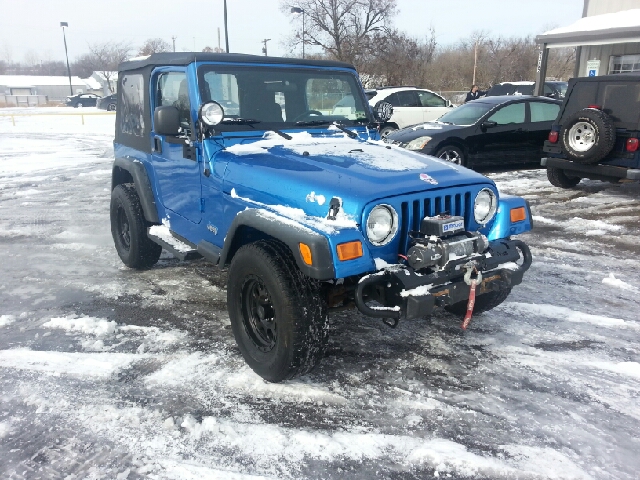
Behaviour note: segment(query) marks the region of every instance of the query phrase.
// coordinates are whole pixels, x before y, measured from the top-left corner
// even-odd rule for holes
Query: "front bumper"
[[[531,265],[532,257],[528,246],[520,240],[497,240],[489,243],[489,248],[482,254],[477,254],[450,262],[446,269],[430,274],[422,274],[407,266],[395,265],[364,277],[359,281],[355,294],[355,303],[360,312],[370,317],[398,319],[403,316],[408,319],[427,316],[436,308],[454,304],[469,299],[470,285],[464,281],[464,273],[473,267],[483,275],[476,289],[476,296],[493,291],[505,290],[521,283],[524,274]],[[384,306],[370,306],[365,302],[376,301]]]

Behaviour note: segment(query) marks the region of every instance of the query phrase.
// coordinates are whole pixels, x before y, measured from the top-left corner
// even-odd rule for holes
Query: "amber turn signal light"
[[[299,247],[300,253],[304,262],[308,265],[312,266],[312,255],[311,250],[309,246],[303,243],[299,243]]]
[[[362,257],[363,253],[362,249],[362,245],[360,241],[353,241],[351,242],[344,243],[337,245],[336,249],[337,249],[338,258],[342,261],[350,260]]]
[[[517,207],[519,208],[511,209],[510,212],[510,218],[512,223],[522,221],[526,219],[526,212],[524,207]]]

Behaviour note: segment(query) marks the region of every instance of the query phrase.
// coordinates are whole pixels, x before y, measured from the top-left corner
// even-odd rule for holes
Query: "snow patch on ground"
[[[545,304],[531,304],[512,302],[505,302],[502,306],[497,308],[507,309],[514,314],[535,315],[554,319],[563,320],[580,323],[586,323],[601,327],[614,328],[624,328],[640,330],[640,324],[617,318],[589,314],[563,307]]]
[[[0,315],[0,327],[9,325],[15,322],[15,316],[11,315]]]
[[[629,284],[615,277],[613,273],[610,273],[608,277],[605,277],[602,281],[602,283],[613,287],[634,292],[636,293],[640,292],[640,289]]]
[[[53,318],[49,321],[44,323],[41,327],[48,328],[55,328],[75,332],[79,332],[87,334],[91,334],[97,336],[106,336],[114,333],[116,329],[116,322],[98,318],[88,317],[75,318],[65,317],[58,318]]]
[[[49,351],[37,351],[22,348],[10,350],[0,350],[0,367],[34,371],[56,376],[65,375],[84,377],[109,377],[124,368],[146,357],[138,354],[118,353],[73,353]]]

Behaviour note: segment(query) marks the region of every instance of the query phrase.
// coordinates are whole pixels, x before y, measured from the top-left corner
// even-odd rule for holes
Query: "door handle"
[[[155,153],[161,154],[162,152],[162,138],[158,136],[154,136],[154,143],[153,148]]]

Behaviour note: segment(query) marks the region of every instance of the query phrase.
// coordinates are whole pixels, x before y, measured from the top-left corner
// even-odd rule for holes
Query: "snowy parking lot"
[[[533,248],[534,264],[505,303],[493,311],[475,316],[468,331],[461,330],[459,320],[444,312],[418,321],[402,321],[396,330],[353,311],[332,314],[330,348],[320,367],[305,377],[279,384],[267,384],[245,364],[233,338],[226,310],[226,273],[202,261],[180,262],[164,252],[158,265],[144,273],[124,268],[113,246],[109,222],[110,176],[114,116],[86,107],[82,118],[72,109],[0,109],[0,114],[0,436],[0,477],[14,479],[260,479],[265,478],[388,479],[459,478],[488,479],[634,479],[640,471],[640,185],[583,181],[574,191],[551,187],[542,169],[490,174],[502,192],[521,195],[530,200],[536,227],[522,238]],[[1,116],[12,113],[38,113],[32,116]]]

